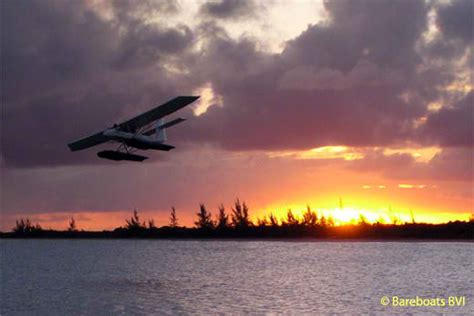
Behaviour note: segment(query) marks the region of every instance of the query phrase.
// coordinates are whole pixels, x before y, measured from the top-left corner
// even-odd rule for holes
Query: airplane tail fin
[[[165,128],[167,127],[165,126],[164,125],[164,119],[161,119],[157,121],[156,126],[155,136],[157,141],[164,142],[167,140]]]
[[[186,120],[182,118],[178,118],[171,121],[165,123],[163,119],[158,120],[156,123],[155,127],[150,129],[147,131],[143,133],[143,135],[150,136],[155,135],[155,139],[161,142],[165,142],[167,139],[165,129],[175,125],[184,121]]]

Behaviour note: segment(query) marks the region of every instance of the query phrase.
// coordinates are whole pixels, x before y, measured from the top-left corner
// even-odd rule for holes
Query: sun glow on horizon
[[[297,219],[301,221],[308,207],[317,213],[318,218],[324,217],[326,221],[330,221],[336,226],[351,225],[363,222],[370,224],[380,223],[385,224],[422,223],[437,224],[446,223],[452,221],[468,221],[472,215],[470,209],[463,212],[443,211],[432,211],[424,210],[414,211],[413,209],[405,207],[393,207],[389,205],[385,207],[371,206],[343,205],[341,200],[340,205],[332,207],[312,207],[311,204],[305,205],[293,204],[286,207],[282,206],[271,207],[266,209],[275,209],[278,211],[270,212],[263,211],[251,218],[256,221],[258,218],[267,217],[272,213],[281,222],[285,220],[289,209]]]
[[[400,216],[394,215],[390,216],[388,210],[365,210],[352,207],[345,207],[341,208],[337,207],[335,208],[322,208],[314,209],[319,219],[323,218],[327,222],[331,222],[337,226],[341,226],[349,224],[356,224],[362,221],[371,224],[377,223],[388,224],[400,223],[404,221]],[[285,221],[288,210],[291,210],[294,216],[301,221],[306,210],[295,210],[290,209],[275,212],[274,214],[281,222]]]

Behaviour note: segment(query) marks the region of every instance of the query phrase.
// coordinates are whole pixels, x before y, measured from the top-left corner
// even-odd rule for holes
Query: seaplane
[[[167,102],[122,123],[116,124],[102,131],[74,142],[68,144],[70,151],[77,151],[86,149],[103,143],[112,142],[119,143],[117,150],[104,150],[97,153],[97,157],[116,161],[132,161],[141,162],[148,158],[144,156],[133,153],[139,150],[153,150],[168,151],[176,147],[166,143],[166,129],[184,121],[184,118],[178,118],[165,122],[165,117],[175,112],[197,100],[200,96],[179,96]]]

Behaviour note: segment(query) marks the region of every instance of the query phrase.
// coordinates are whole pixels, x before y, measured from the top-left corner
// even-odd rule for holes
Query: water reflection
[[[384,314],[419,312],[467,313],[472,310],[473,255],[471,243],[334,242],[214,241],[115,240],[2,240],[2,314],[21,312],[47,314],[124,314],[177,313],[181,314],[226,313],[261,313],[265,312],[300,313],[360,313],[379,312]],[[467,307],[454,309],[416,308],[395,309],[380,305],[380,298],[384,295],[439,297],[453,295],[466,295]]]

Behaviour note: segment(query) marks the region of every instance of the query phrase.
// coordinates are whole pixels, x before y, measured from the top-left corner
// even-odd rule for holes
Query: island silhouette
[[[17,220],[11,232],[0,232],[0,238],[136,238],[213,239],[297,239],[350,240],[354,239],[373,240],[474,240],[474,215],[467,221],[452,221],[441,224],[417,223],[412,215],[412,222],[396,222],[388,224],[381,222],[369,223],[362,214],[358,222],[335,225],[332,217],[320,216],[308,206],[300,219],[289,209],[285,216],[279,219],[272,213],[268,216],[252,221],[249,215],[249,209],[246,203],[236,199],[229,214],[222,203],[219,207],[215,218],[204,204],[200,204],[193,227],[180,226],[175,206],[171,208],[168,225],[157,227],[152,219],[146,221],[141,219],[137,210],[134,210],[132,216],[125,220],[125,225],[110,231],[87,231],[78,229],[74,217],[72,217],[66,230],[43,229],[38,223],[34,223],[28,218]]]

